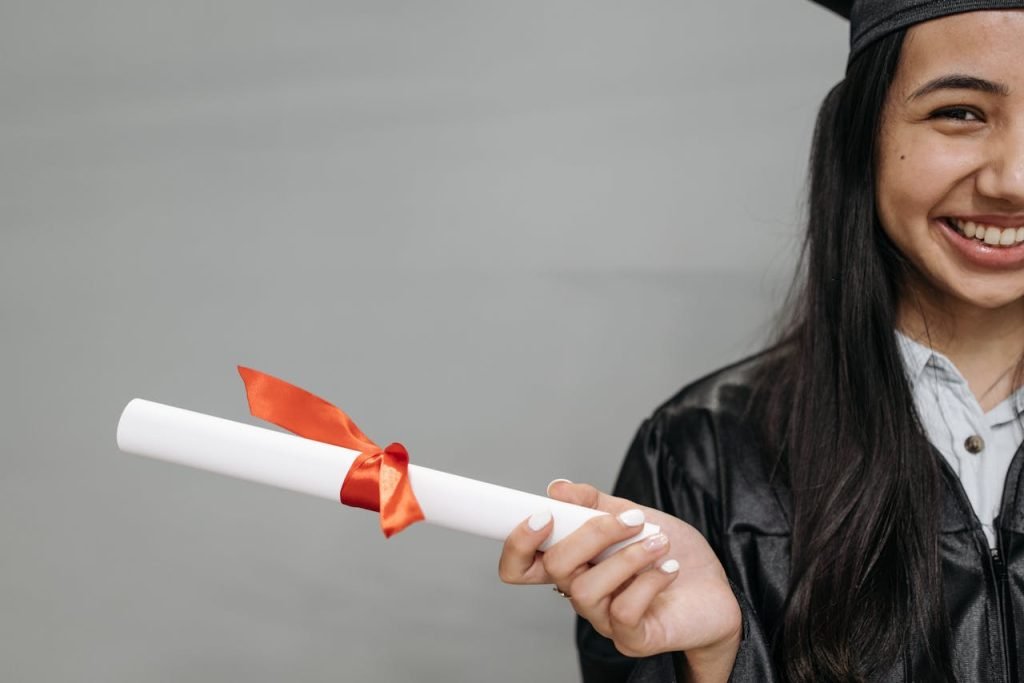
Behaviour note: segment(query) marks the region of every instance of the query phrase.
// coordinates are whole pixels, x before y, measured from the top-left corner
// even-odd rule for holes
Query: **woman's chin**
[[[959,287],[954,290],[954,296],[962,302],[976,308],[994,311],[1011,306],[1024,307],[1024,286],[1010,288],[993,284],[987,286],[981,283],[973,287]]]

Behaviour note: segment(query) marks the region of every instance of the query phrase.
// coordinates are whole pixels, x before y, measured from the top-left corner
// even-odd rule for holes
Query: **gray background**
[[[122,405],[137,395],[233,419],[249,420],[234,365],[241,362],[285,377],[340,404],[377,440],[403,440],[419,464],[537,492],[556,475],[608,487],[640,419],[681,385],[762,345],[794,264],[807,148],[816,105],[843,71],[846,26],[803,0],[630,2],[182,2],[0,2],[0,444],[0,677],[5,681],[557,681],[577,678],[568,606],[544,588],[504,586],[496,577],[497,544],[421,524],[385,543],[372,515],[303,496],[118,453],[114,428]]]

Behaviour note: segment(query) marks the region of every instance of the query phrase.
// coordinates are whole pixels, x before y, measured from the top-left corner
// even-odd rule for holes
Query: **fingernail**
[[[644,539],[643,546],[646,550],[654,550],[659,549],[667,545],[668,539],[665,534],[660,533]]]
[[[680,567],[679,562],[673,559],[671,559],[666,561],[659,566],[659,570],[666,574],[670,574],[674,573],[678,571]]]
[[[538,531],[544,528],[551,521],[552,517],[550,510],[546,509],[535,512],[530,516],[527,522],[529,528],[533,531]]]
[[[546,490],[546,494],[550,496],[550,492],[552,487],[556,484],[562,482],[571,484],[572,482],[570,480],[562,478],[556,478],[550,482],[547,486]]]
[[[618,516],[619,521],[626,526],[631,527],[641,526],[644,522],[644,514],[642,510],[638,509],[632,509],[621,513]]]

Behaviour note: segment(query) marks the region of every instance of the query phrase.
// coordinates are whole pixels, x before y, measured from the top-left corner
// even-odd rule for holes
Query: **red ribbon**
[[[238,370],[244,383],[251,414],[303,437],[361,452],[350,467],[340,490],[340,500],[343,504],[379,512],[382,530],[387,538],[425,517],[413,493],[408,476],[409,454],[401,443],[392,443],[383,449],[366,436],[342,410],[317,396],[277,378],[239,365]]]

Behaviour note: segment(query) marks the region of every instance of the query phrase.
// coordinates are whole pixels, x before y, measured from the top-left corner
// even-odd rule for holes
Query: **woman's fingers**
[[[551,581],[544,569],[538,549],[550,534],[552,529],[552,516],[550,510],[543,510],[536,512],[514,529],[506,539],[499,562],[499,577],[504,582],[514,584],[527,584],[550,583]]]
[[[645,568],[649,566],[668,551],[668,538],[660,533],[633,544],[614,554],[574,580],[570,586],[575,604],[582,609],[589,609],[597,606],[621,589],[624,585]]]
[[[628,643],[643,635],[636,632],[653,600],[676,579],[680,566],[675,559],[666,559],[658,562],[655,567],[641,573],[620,593],[613,598],[608,610],[612,630],[618,638]]]
[[[546,510],[521,523],[507,538],[499,564],[500,579],[510,584],[551,583],[571,598],[571,606],[627,656],[638,657],[671,650],[686,650],[707,645],[735,632],[741,622],[738,605],[720,563],[701,533],[681,520],[666,513],[602,493],[590,486],[558,480],[549,485],[549,495],[557,500],[578,504],[607,514],[599,514],[542,553],[538,551],[551,534],[553,526],[550,512]],[[589,564],[609,547],[635,536],[643,527],[645,519],[661,526],[661,534],[625,546],[596,565]],[[669,560],[670,550],[678,559]]]
[[[644,524],[644,512],[634,507],[617,515],[600,515],[589,520],[565,539],[549,548],[544,554],[543,562],[546,572],[561,586],[567,585],[564,581],[572,577],[579,567],[585,565],[608,547],[638,533]]]
[[[657,534],[621,550],[576,578],[569,584],[569,592],[573,597],[573,602],[577,612],[589,621],[601,634],[610,635],[613,627],[610,612],[610,607],[616,595],[629,590],[638,574],[664,556],[669,550],[668,538],[663,534]]]

